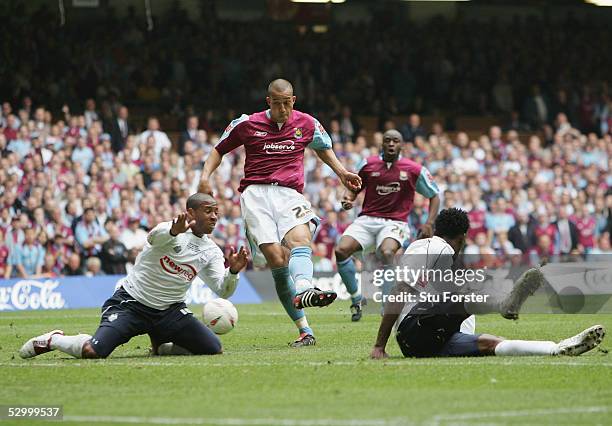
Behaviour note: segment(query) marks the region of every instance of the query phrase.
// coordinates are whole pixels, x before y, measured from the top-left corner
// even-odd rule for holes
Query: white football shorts
[[[391,238],[397,241],[401,246],[410,236],[410,232],[409,225],[405,222],[389,219],[373,217],[364,215],[357,218],[344,232],[342,236],[349,236],[356,240],[361,246],[364,253],[372,252],[378,249],[385,238]]]
[[[245,222],[246,234],[249,243],[254,264],[260,266],[265,264],[265,259],[258,246],[265,243],[280,243],[288,232],[297,225],[311,223],[310,229],[313,234],[320,221],[313,211],[310,204],[302,194],[291,188],[267,184],[265,185],[249,185],[241,195],[240,199],[242,216]]]

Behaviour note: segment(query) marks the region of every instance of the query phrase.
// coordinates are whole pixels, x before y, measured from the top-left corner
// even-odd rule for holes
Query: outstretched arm
[[[429,199],[429,203],[428,218],[425,224],[423,224],[420,230],[418,238],[429,238],[433,236],[433,230],[434,224],[438,214],[440,205],[440,199],[437,194]]]
[[[198,187],[198,192],[203,193],[207,193],[212,195],[212,186],[210,182],[210,177],[214,171],[218,168],[222,161],[222,157],[219,152],[215,149],[213,149],[206,161],[204,167],[200,180]]]
[[[388,357],[385,348],[394,325],[401,313],[404,306],[404,302],[392,301],[387,300],[384,306],[384,313],[379,328],[375,344],[369,356],[374,359],[380,359]],[[397,296],[404,292],[410,292],[410,288],[400,281],[394,287],[390,294],[390,295]],[[395,300],[400,300],[396,296]]]
[[[323,162],[329,166],[340,179],[345,187],[350,190],[356,192],[360,190],[362,182],[360,176],[357,175],[346,170],[340,162],[332,149],[327,149],[323,150],[315,150],[316,154]]]
[[[389,357],[385,350],[386,346],[392,330],[394,324],[399,316],[399,313],[393,313],[391,314],[384,314],[381,320],[377,337],[376,342],[369,356],[374,359],[379,359]]]

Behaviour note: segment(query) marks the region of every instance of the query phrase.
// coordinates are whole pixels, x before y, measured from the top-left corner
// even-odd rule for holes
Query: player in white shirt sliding
[[[232,295],[238,283],[238,272],[247,265],[247,253],[243,247],[238,253],[232,252],[229,257],[229,268],[224,268],[224,259],[221,249],[208,237],[217,222],[218,206],[214,198],[207,194],[197,193],[188,198],[186,205],[187,210],[172,221],[160,223],[150,232],[144,250],[138,255],[133,269],[129,275],[119,281],[118,289],[103,305],[100,325],[93,337],[87,334],[66,337],[62,330],[55,330],[28,340],[18,352],[22,358],[30,358],[56,349],[78,358],[106,358],[118,346],[139,335],[149,334],[155,351],[158,345],[171,342],[192,354],[201,355],[221,354],[222,348],[219,338],[189,311],[185,303],[186,293],[197,274],[219,297],[227,298]]]
[[[492,300],[487,303],[464,303],[458,302],[436,303],[424,302],[409,306],[402,303],[387,303],[379,329],[377,339],[370,355],[374,360],[387,357],[385,348],[393,327],[398,322],[396,338],[404,357],[474,356],[493,355],[502,356],[543,355],[579,355],[598,346],[604,338],[605,330],[602,325],[595,325],[572,337],[557,343],[550,341],[536,341],[508,340],[488,334],[470,334],[461,332],[460,327],[463,321],[473,313],[498,312],[507,319],[517,319],[520,308],[528,296],[532,294],[545,279],[539,269],[533,268],[524,273],[516,282],[510,294],[501,300]],[[452,208],[441,211],[435,222],[434,237],[415,241],[406,250],[407,261],[414,259],[423,259],[422,267],[429,270],[451,268],[453,262],[464,246],[466,234],[469,228],[469,219],[463,210]],[[403,291],[401,283],[394,288],[394,295],[399,295]],[[418,283],[425,288],[432,286],[431,282]],[[412,265],[416,269],[420,268],[416,265]]]

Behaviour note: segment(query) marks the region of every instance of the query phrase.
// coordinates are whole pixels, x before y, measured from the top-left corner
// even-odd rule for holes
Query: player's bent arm
[[[385,313],[382,317],[378,332],[377,337],[374,348],[380,348],[384,354],[387,343],[394,325],[397,320],[399,313]]]
[[[331,148],[322,150],[314,149],[317,155],[324,163],[328,165],[341,180],[344,186],[351,191],[359,191],[362,182],[359,176],[346,170],[346,169],[340,162]]]
[[[205,163],[198,188],[198,192],[203,193],[211,193],[211,189],[209,181],[212,174],[219,166],[222,160],[222,155],[216,150],[218,149],[213,149],[210,154]]]
[[[331,148],[327,149],[316,149],[314,150],[318,157],[333,170],[336,175],[340,177],[348,172],[345,168],[340,162]]]
[[[224,258],[220,252],[219,255],[212,258],[198,274],[198,275],[210,289],[222,298],[227,298],[232,296],[236,289],[239,278],[239,272],[233,273],[229,267],[227,268],[224,267]]]
[[[428,221],[421,227],[420,237],[424,237],[427,238],[433,236],[433,225],[438,214],[440,204],[439,193],[440,191],[430,172],[424,167],[422,167],[416,182],[416,192],[429,199]]]
[[[429,205],[428,218],[427,223],[433,226],[437,217],[439,211],[440,205],[440,198],[438,194],[437,194],[430,198],[429,199]]]
[[[400,315],[405,304],[404,302],[398,301],[402,298],[390,298],[385,304],[383,317],[382,317],[375,344],[371,353],[371,357],[376,359],[386,357],[385,349],[394,325]],[[394,287],[390,294],[391,295],[397,296],[404,292],[411,292],[410,287],[400,281]]]

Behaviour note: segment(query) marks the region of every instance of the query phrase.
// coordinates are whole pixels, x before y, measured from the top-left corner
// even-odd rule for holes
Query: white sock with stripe
[[[83,346],[86,342],[90,340],[92,336],[87,334],[79,334],[75,336],[65,336],[56,334],[51,337],[50,345],[49,345],[51,349],[60,351],[75,357],[76,358],[82,358],[82,352]]]

